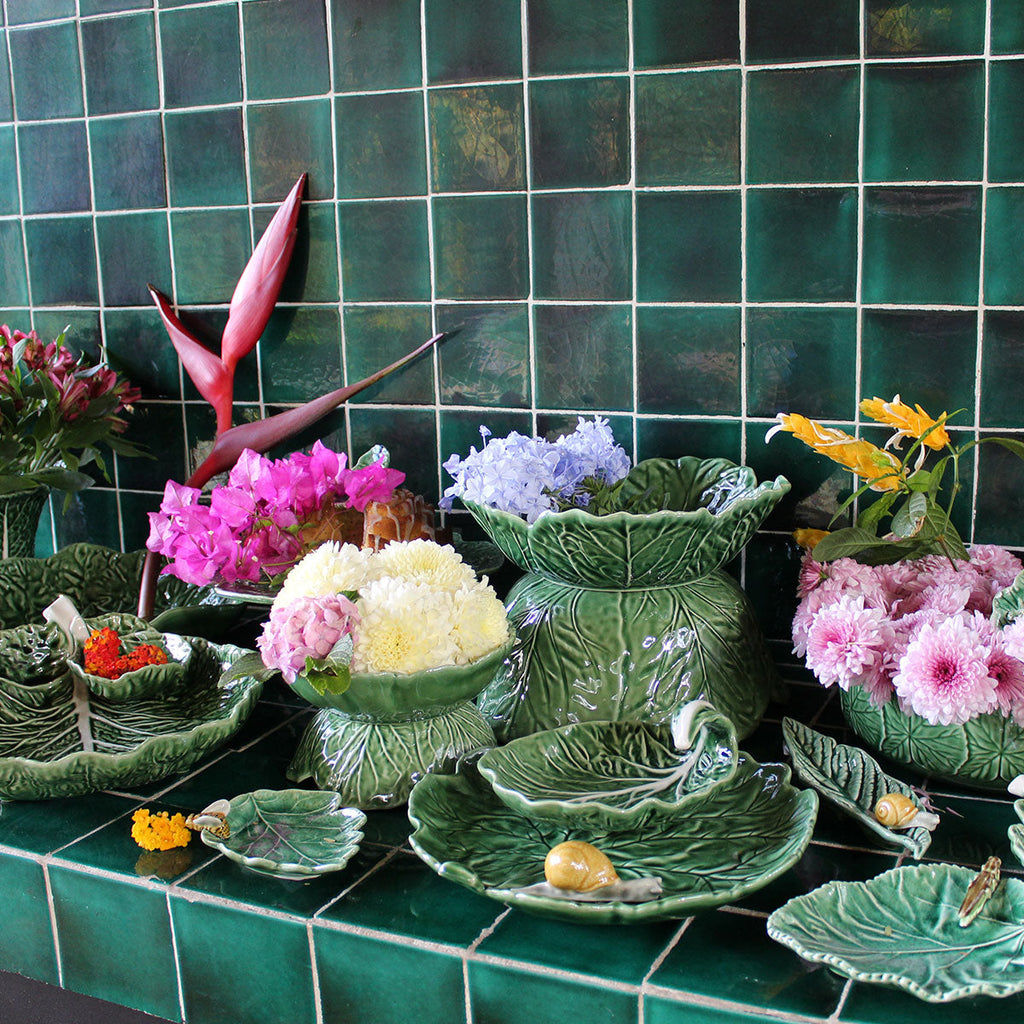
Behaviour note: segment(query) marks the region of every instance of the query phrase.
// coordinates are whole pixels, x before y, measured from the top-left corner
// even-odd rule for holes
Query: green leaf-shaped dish
[[[227,818],[230,834],[227,839],[220,839],[204,828],[200,835],[205,844],[219,850],[228,858],[254,871],[284,879],[302,880],[342,869],[356,852],[362,839],[366,816],[361,810],[343,806],[339,793],[297,789],[259,790],[231,798]]]
[[[629,473],[618,495],[621,506],[630,510],[597,516],[580,509],[542,513],[531,525],[519,516],[468,501],[463,502],[502,552],[522,569],[583,586],[618,588],[642,588],[703,578],[738,554],[790,486],[783,476],[758,485],[752,470],[725,460],[685,457],[677,460],[651,459],[640,463]]]
[[[783,720],[783,735],[795,770],[799,778],[857,821],[863,827],[887,843],[905,848],[919,860],[931,843],[931,831],[920,826],[897,830],[887,828],[875,817],[874,808],[880,798],[889,793],[900,792],[921,808],[921,800],[907,784],[884,772],[874,759],[858,748],[840,743],[790,718]]]
[[[927,1002],[945,1002],[977,995],[1003,997],[1024,991],[1024,881],[1006,877],[972,924],[960,928],[957,913],[976,871],[955,864],[930,864],[898,867],[865,882],[831,882],[807,894],[794,898],[769,916],[768,934],[809,961],[825,963],[836,972],[851,979],[898,987]]]
[[[1024,799],[1020,799],[1014,802],[1014,809],[1022,824],[1012,824],[1008,830],[1008,836],[1013,853],[1021,864],[1024,865]]]
[[[654,815],[679,813],[704,798],[710,788],[726,783],[735,773],[738,755],[735,733],[729,720],[709,707],[698,712],[692,745],[684,752],[675,747],[669,727],[636,722],[584,722],[532,734],[484,752],[477,766],[503,804],[526,816],[573,827],[613,831],[643,827]]]
[[[427,775],[412,789],[408,814],[415,828],[410,840],[415,852],[441,876],[511,906],[549,917],[582,923],[627,923],[681,917],[733,901],[771,882],[800,858],[812,834],[818,802],[816,793],[791,786],[789,767],[778,764],[761,765],[741,753],[734,778],[709,791],[683,814],[657,817],[639,831],[569,830],[546,821],[529,819],[505,806],[469,759],[452,775]],[[622,879],[659,876],[664,887],[660,896],[642,903],[590,902],[516,891],[544,881],[544,861],[549,849],[568,838],[584,840],[606,853]]]
[[[263,683],[249,676],[219,685],[223,670],[247,652],[241,648],[213,644],[198,638],[181,638],[184,678],[174,690],[145,698],[115,701],[97,694],[88,695],[88,730],[83,729],[84,703],[77,699],[74,675],[54,656],[56,627],[23,627],[0,634],[0,799],[41,799],[72,796],[97,790],[142,785],[184,771],[236,732],[254,708]],[[84,736],[91,734],[92,750],[87,750]]]

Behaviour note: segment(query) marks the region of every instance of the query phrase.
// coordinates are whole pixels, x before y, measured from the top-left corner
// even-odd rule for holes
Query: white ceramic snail
[[[894,792],[883,795],[875,804],[874,815],[881,824],[891,829],[922,827],[932,831],[940,821],[938,815],[922,809],[911,799],[902,793]]]

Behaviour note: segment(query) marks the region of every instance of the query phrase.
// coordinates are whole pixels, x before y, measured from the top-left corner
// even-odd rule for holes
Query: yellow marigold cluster
[[[897,431],[897,438],[910,437],[922,440],[923,444],[935,450],[940,450],[950,444],[950,438],[944,426],[946,415],[945,411],[937,420],[930,417],[918,404],[913,408],[902,402],[899,393],[889,402],[877,397],[863,400],[860,404],[861,412],[875,421],[889,425]]]
[[[133,825],[131,831],[132,839],[141,847],[147,850],[167,850],[188,845],[192,833],[186,825],[184,816],[179,812],[170,817],[166,811],[152,813],[144,809],[138,809],[132,816]]]

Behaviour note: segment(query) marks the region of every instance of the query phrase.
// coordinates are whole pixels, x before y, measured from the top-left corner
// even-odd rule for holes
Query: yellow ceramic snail
[[[555,888],[585,893],[617,883],[619,877],[608,857],[590,843],[573,840],[558,844],[549,851],[545,859],[544,870],[546,881]]]
[[[874,808],[874,815],[880,823],[890,829],[916,827],[923,827],[932,831],[938,823],[938,816],[922,809],[911,799],[902,793],[894,792],[883,795],[877,802]]]

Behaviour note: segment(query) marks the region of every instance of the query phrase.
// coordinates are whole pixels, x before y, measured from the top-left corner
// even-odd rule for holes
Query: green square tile
[[[120,550],[121,544],[117,498],[117,492],[106,488],[92,487],[76,494],[67,510],[60,501],[53,509],[55,533],[59,548],[73,543],[87,541]]]
[[[530,75],[536,75],[626,70],[628,66],[628,5],[626,0],[591,0],[583,10],[574,0],[528,0],[527,11]]]
[[[625,305],[575,306],[537,306],[534,310],[537,390],[537,404],[544,408],[574,410],[578,409],[631,410],[633,403],[631,326],[632,320],[630,307]]]
[[[680,940],[649,980],[651,984],[756,1007],[762,1012],[795,1013],[826,1017],[838,1006],[845,982],[823,965],[805,965],[794,976],[792,952],[770,939],[766,932],[764,918],[719,912],[701,915],[692,921]],[[722,956],[722,949],[728,949],[730,955]]]
[[[463,967],[459,957],[442,952],[314,926],[313,930],[320,995],[325,1021],[343,1021],[351,1018],[356,1007],[359,1024],[458,1024],[466,1021]]]
[[[113,18],[83,21],[81,25],[86,98],[90,116],[153,109],[160,107],[156,54],[154,14],[146,13]]]
[[[391,465],[406,473],[405,486],[432,501],[437,492],[437,430],[433,410],[375,408],[357,405],[350,407],[351,449],[357,455],[368,450],[378,443],[383,444],[391,453]]]
[[[91,217],[87,216],[68,217],[26,221],[24,227],[27,245],[29,274],[32,285],[33,302],[38,305],[95,304],[98,300],[97,270]],[[61,260],[55,261],[52,254],[61,252]]]
[[[983,426],[1019,428],[1024,427],[1024,411],[1015,382],[1024,376],[1024,313],[1017,311],[989,311],[985,312],[982,348],[982,373],[980,391],[980,421]]]
[[[525,182],[525,150],[523,92],[521,85],[497,85],[459,89],[431,90],[429,94],[432,188],[439,192],[523,189]]]
[[[337,132],[337,195],[346,198],[358,198],[423,195],[427,190],[423,102],[418,92],[340,96],[335,101]]]
[[[422,200],[353,203],[339,206],[339,225],[342,262],[342,296],[347,301],[403,300],[409,301],[424,300],[430,297],[427,236],[427,204]]]
[[[939,312],[929,313],[875,310],[865,310],[863,314],[861,392],[863,398],[878,396],[887,399],[898,393],[911,405],[919,404],[933,416],[962,409],[966,411],[952,420],[954,426],[973,422],[975,405],[974,384],[977,349],[977,319],[974,313]],[[942,352],[942,359],[936,359],[936,352]]]
[[[712,71],[697,73],[662,74],[638,77],[636,83],[636,172],[638,185],[733,184],[739,182],[739,149],[740,71]]]
[[[226,1006],[230,1006],[231,1019],[238,1024],[293,1024],[314,1019],[314,997],[309,945],[304,922],[261,915],[236,907],[172,897],[170,907],[178,953],[185,1018],[193,1024],[221,1024]],[[288,965],[287,970],[252,971],[252,964],[265,961],[270,952],[277,963]],[[233,985],[225,979],[243,979],[246,983]]]
[[[638,300],[651,302],[674,301],[738,301],[740,297],[740,199],[738,191],[715,192],[659,193],[641,193],[637,195],[637,228]]]
[[[53,530],[53,523],[51,508],[54,499],[52,493],[50,499],[44,504],[39,523],[34,543],[34,557],[48,557],[56,552]]]
[[[756,301],[852,301],[856,294],[858,201],[856,188],[759,190],[748,192],[747,219],[747,298]]]
[[[242,99],[238,10],[229,6],[206,5],[202,8],[160,12],[161,55],[165,101],[168,108],[238,102]]]
[[[630,176],[629,111],[629,82],[623,78],[595,77],[532,82],[529,90],[532,163],[532,186],[538,188],[605,186],[626,183]]]
[[[104,312],[105,337],[109,361],[119,373],[124,373],[133,384],[141,389],[145,398],[180,398],[179,366],[177,357],[155,308],[108,310]]]
[[[429,306],[415,307],[360,306],[346,308],[344,315],[344,330],[347,376],[348,382],[353,383],[369,376],[398,359],[430,338],[432,334]],[[433,358],[429,352],[421,355],[412,363],[392,373],[354,398],[353,402],[372,402],[406,404],[433,403]]]
[[[637,68],[645,68],[739,61],[740,51],[739,5],[710,3],[706,0],[634,0],[633,7],[635,64]]]
[[[975,527],[975,536],[979,541],[1014,546],[1024,545],[1024,464],[1012,454],[995,444],[986,444],[981,447],[978,463],[979,471]]]
[[[335,88],[339,90],[401,88],[421,85],[422,80],[420,26],[420,0],[395,0],[383,5],[377,0],[331,0]]]
[[[746,548],[744,588],[753,606],[756,618],[768,639],[781,641],[787,654],[792,646],[791,624],[798,605],[796,589],[801,551],[789,536],[780,537],[756,534]],[[809,721],[797,713],[796,708],[787,705],[787,712],[802,721]],[[813,690],[814,698],[820,703],[821,689]]]
[[[807,69],[755,71],[748,76],[747,155],[747,180],[751,183],[853,182],[857,179],[860,73],[856,67],[827,67]]]
[[[74,798],[40,801],[4,801],[0,806],[0,826],[3,832],[3,844],[6,848],[41,855],[59,850],[86,834],[132,810],[136,802],[123,797],[102,793],[90,795],[87,799]]]
[[[85,121],[70,121],[65,122],[22,125],[18,127],[18,141],[20,153],[22,193],[25,214],[84,211],[90,209],[91,195]]]
[[[152,301],[146,287],[147,281],[170,280],[171,271],[167,216],[162,213],[137,213],[97,218],[96,227],[104,301],[109,306],[149,305]]]
[[[0,130],[0,215],[20,213],[20,202],[17,171],[17,153],[15,141],[15,129],[13,125],[1,125]]]
[[[811,7],[781,4],[774,0],[746,0],[746,60],[753,63],[767,63],[828,58],[856,58],[859,54],[860,0],[822,0]]]
[[[143,8],[150,9],[154,6],[154,0],[79,0],[79,12],[83,15],[90,15],[106,13],[111,13]]]
[[[433,203],[437,297],[460,299],[507,299],[526,298],[529,286],[527,243],[527,213],[525,196],[504,196],[438,197]]]
[[[427,75],[429,83],[472,81],[476,80],[514,78],[522,75],[521,13],[518,5],[498,0],[425,0],[424,9],[425,22]]]
[[[20,222],[13,220],[0,220],[0,307],[10,307],[27,306],[29,301],[24,248]]]
[[[533,196],[531,203],[533,230],[534,274],[534,293],[539,298],[613,300],[630,298],[632,291],[632,212],[630,195],[625,192],[579,192]]]
[[[491,963],[469,962],[468,969],[470,1007],[474,1024],[530,1024],[552,1020],[552,1007],[572,1006],[573,1015],[581,1019],[594,1019],[613,1024],[636,1024],[639,1018],[639,998],[635,993],[583,982],[570,976],[547,975],[515,970],[509,967]]]
[[[30,120],[81,116],[84,111],[78,40],[75,23],[66,22],[7,32],[10,49],[10,69],[14,83],[14,108],[20,120]]]
[[[178,981],[165,893],[52,865],[49,872],[53,893],[55,920],[59,939],[63,985],[69,989],[173,1020],[179,1017]],[[117,927],[97,928],[97,921],[117,921]]]
[[[181,409],[175,404],[142,401],[135,405],[130,421],[128,437],[136,442],[144,445],[156,455],[157,459],[140,458],[122,459],[119,464],[119,485],[128,489],[162,491],[168,477],[182,482],[187,476],[185,469],[186,455],[182,433]]]
[[[1024,188],[992,188],[988,190],[985,235],[984,297],[987,303],[995,305],[1018,305],[1024,302],[1024,255],[1020,243],[1024,226]]]
[[[246,199],[246,179],[242,121],[240,110],[235,107],[208,110],[167,113],[165,117],[165,138],[170,201],[173,206],[220,206],[245,203]]]
[[[279,296],[279,302],[337,302],[339,295],[338,257],[335,209],[333,204],[311,204],[303,202],[299,211],[295,245]],[[278,207],[274,205],[254,210],[253,218],[256,237],[261,237]],[[277,198],[284,199],[284,193]]]
[[[856,404],[857,338],[856,310],[850,309],[815,309],[786,307],[780,309],[758,308],[747,311],[747,351],[748,415],[773,417],[780,412],[797,412],[815,419],[852,417]]]
[[[677,1001],[673,999],[655,995],[644,995],[642,999],[645,1024],[751,1024],[759,1018],[744,1013],[705,1005],[703,1001],[691,1002]]]
[[[641,307],[637,312],[638,411],[648,413],[687,414],[740,414],[740,310],[733,308]]]
[[[176,271],[177,297],[179,303],[228,302],[252,251],[248,216],[245,210],[214,210],[176,211],[171,216],[172,240],[172,257]]]
[[[323,94],[329,90],[330,84],[325,7],[323,0],[277,0],[273,3],[258,2],[242,4],[247,93],[250,101]],[[301,60],[294,59],[296,54],[301,54]]]
[[[74,354],[85,353],[94,359],[98,358],[102,344],[99,311],[95,309],[77,309],[37,310],[33,314],[33,322],[36,330],[41,338],[54,339],[66,329],[68,347]]]
[[[16,4],[12,4],[11,9],[7,13],[8,24],[13,25],[26,24],[34,22],[63,17],[72,17],[76,14],[75,0],[21,0]]]
[[[701,420],[695,419],[662,419],[637,417],[637,461],[652,458],[666,458],[675,459],[685,456],[696,456],[702,458],[725,458],[740,464],[742,437],[741,425],[738,420],[718,419]]]
[[[149,523],[148,514],[157,512],[161,503],[162,495],[157,493],[147,494],[122,490],[119,495],[122,509],[124,543],[125,551],[138,550],[144,548],[149,534]],[[118,462],[124,461],[117,457]]]
[[[342,386],[340,339],[340,318],[337,308],[303,307],[290,306],[277,309],[272,315],[260,341],[261,371],[264,400],[273,403],[302,403]]]
[[[866,52],[868,56],[910,56],[968,54],[983,53],[985,42],[986,0],[956,0],[952,3],[910,2],[903,0],[865,0],[866,29]]]
[[[993,182],[1020,181],[1022,174],[1021,167],[1024,160],[1024,60],[992,62],[990,70],[988,180]]]
[[[526,304],[503,304],[469,305],[437,306],[437,326],[439,330],[457,332],[438,346],[440,373],[440,399],[444,404],[524,408],[530,405],[529,318]]]
[[[4,894],[5,927],[0,934],[0,961],[5,971],[12,971],[52,984],[58,983],[55,947],[43,868],[36,860],[0,853],[0,887]]]
[[[985,86],[983,63],[969,62],[905,65],[867,65],[865,85],[865,179],[871,181],[904,181],[975,180],[981,178],[983,149]]]
[[[302,173],[308,173],[305,195],[308,200],[329,199],[334,196],[334,166],[332,158],[333,143],[330,99],[248,106],[246,113],[252,196],[255,202],[281,202]]]
[[[1021,53],[1024,49],[1024,11],[1016,0],[992,0],[991,13],[991,44],[993,53]]]
[[[1020,1019],[1020,997],[1005,999],[978,997],[958,1000],[947,1006],[925,1002],[908,993],[886,986],[855,983],[851,988],[838,1019],[844,1024],[888,1024],[895,1019],[907,1024],[935,1024],[941,1018],[951,1024],[976,1017],[983,1017],[987,1024],[1013,1024]]]
[[[941,303],[970,304],[978,301],[981,197],[980,189],[972,187],[910,187],[904,188],[870,188],[865,190],[862,299],[870,303]]]
[[[166,205],[163,135],[160,117],[157,113],[89,120],[88,127],[93,166],[94,202],[96,210],[113,210],[162,207]]]
[[[14,111],[9,61],[6,42],[8,37],[6,31],[0,29],[0,121],[9,121],[13,119]]]

